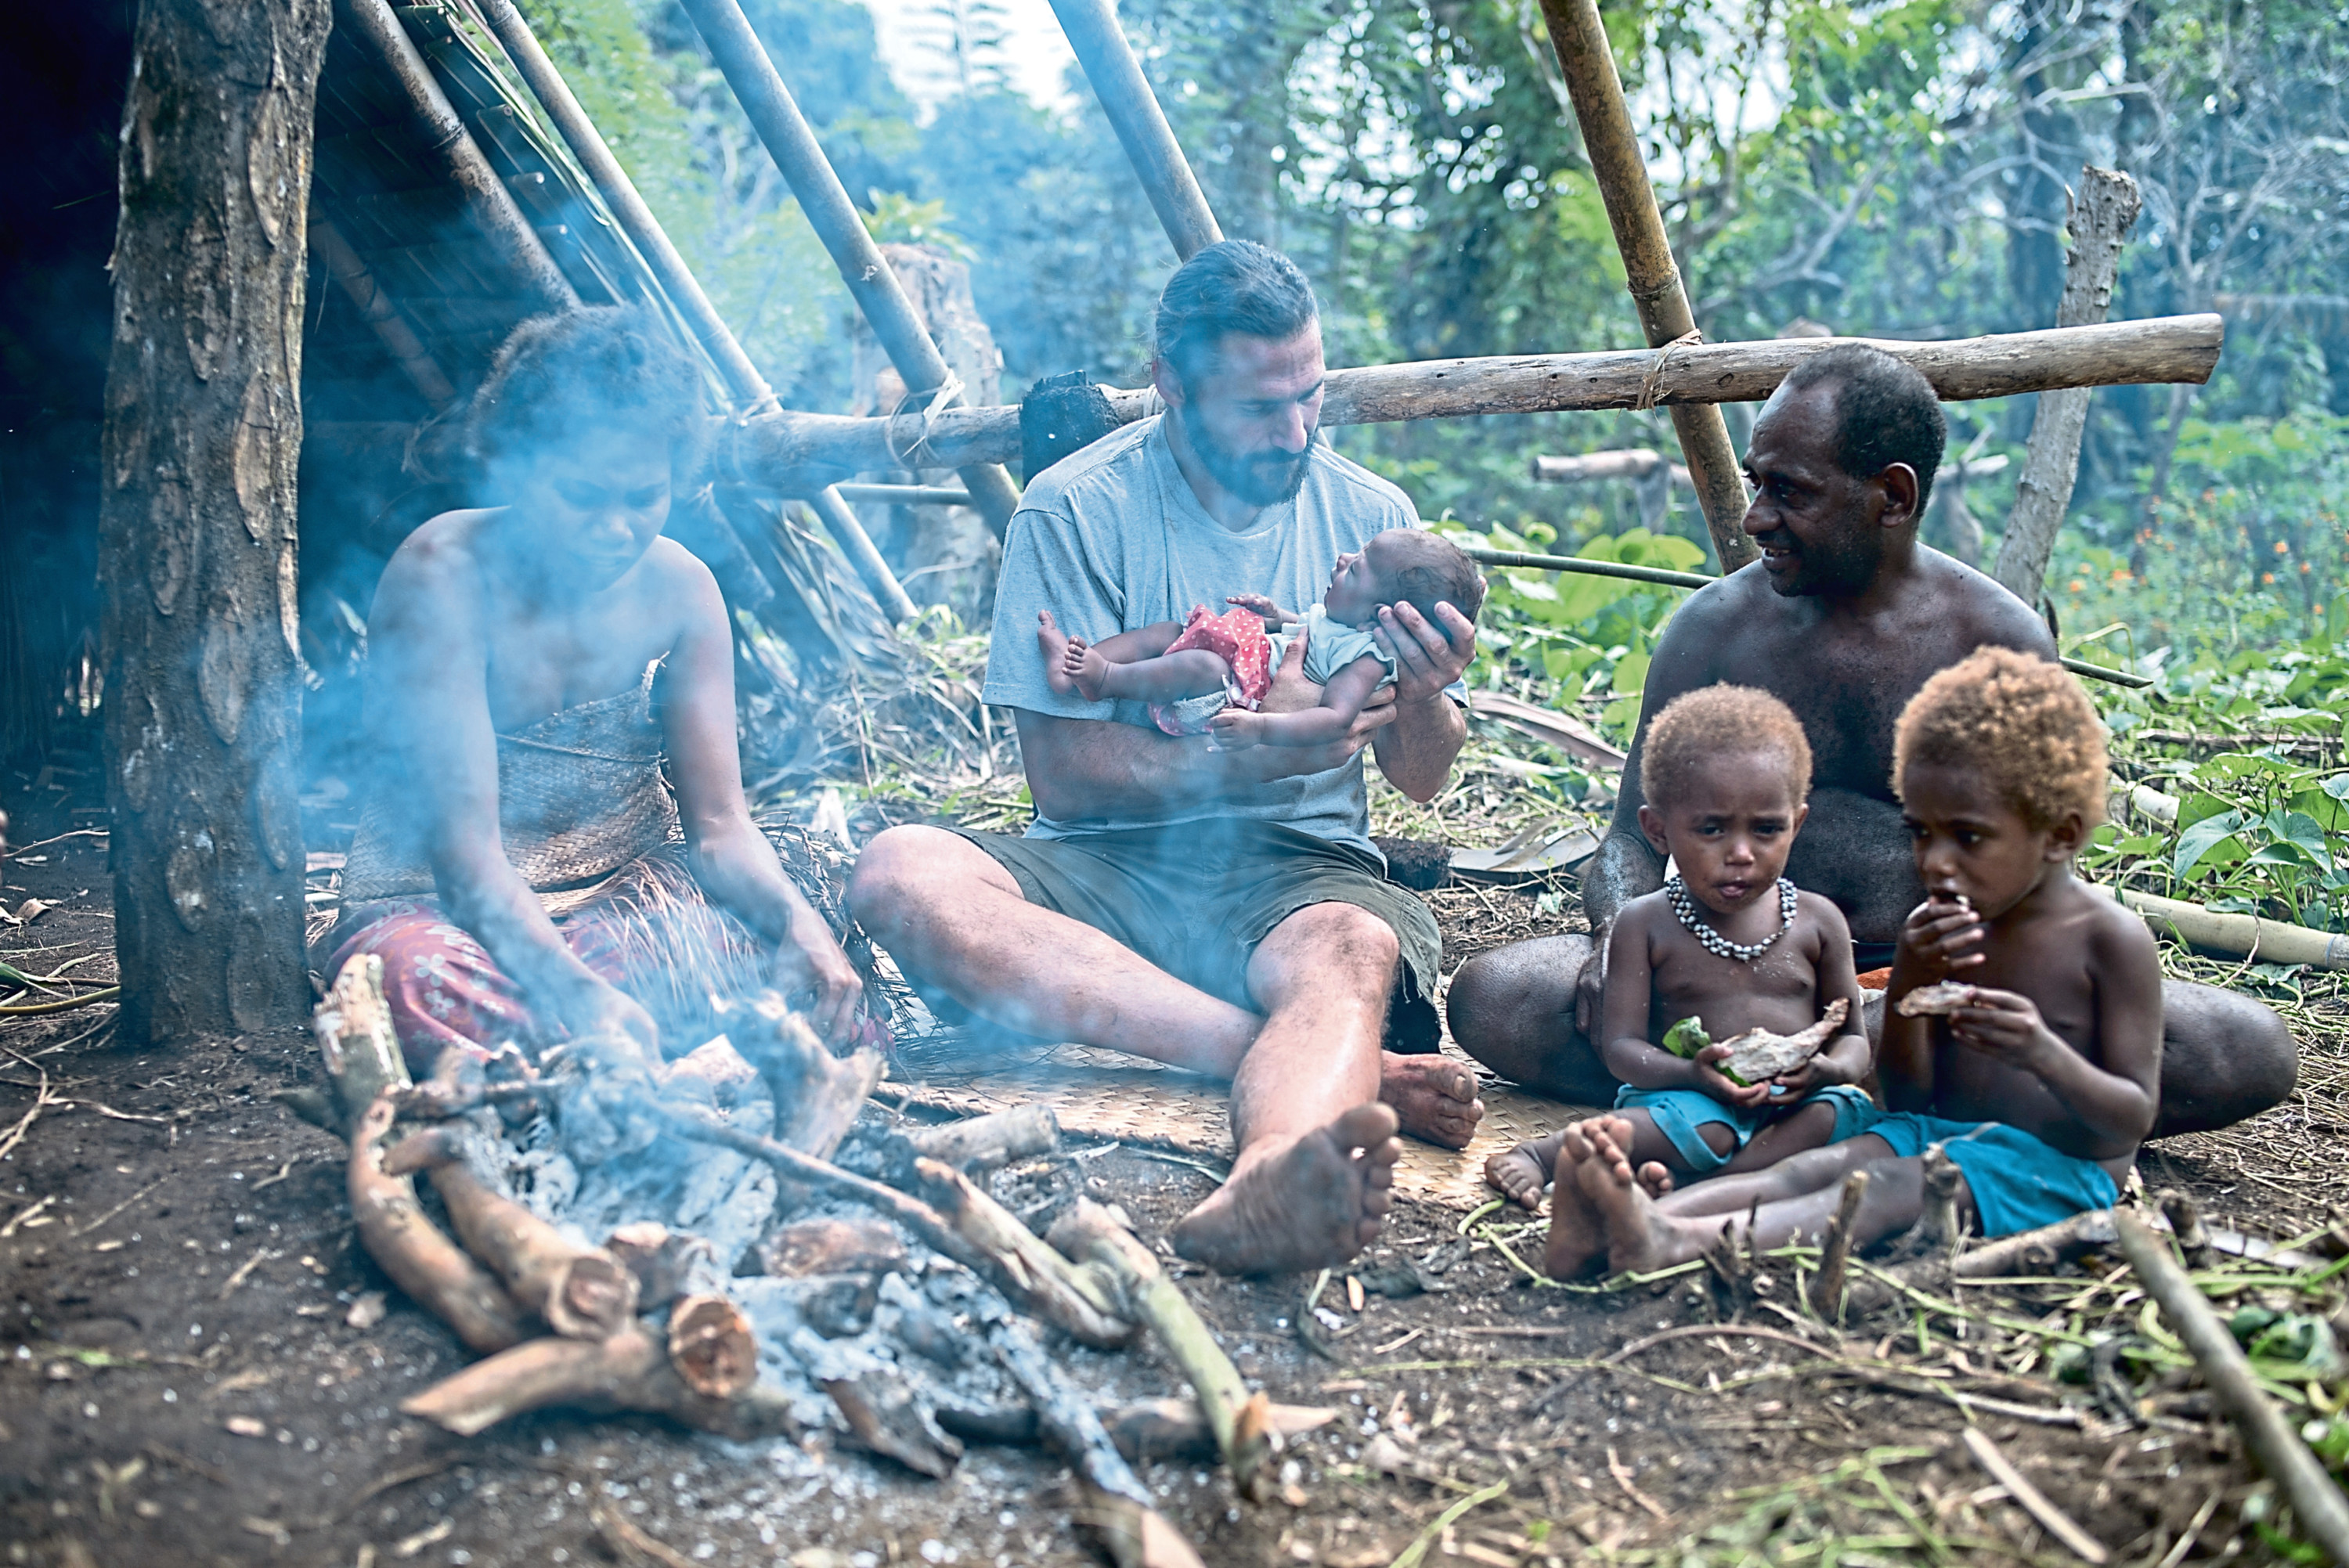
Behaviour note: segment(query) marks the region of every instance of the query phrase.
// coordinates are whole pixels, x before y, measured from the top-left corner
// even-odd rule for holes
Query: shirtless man
[[[1986,644],[2055,658],[2049,632],[2023,603],[1988,577],[1917,542],[1918,526],[1944,445],[1945,424],[1929,383],[1898,359],[1857,345],[1804,359],[1757,418],[1744,467],[1755,498],[1744,522],[1763,560],[1693,593],[1668,625],[1647,677],[1640,720],[1609,835],[1584,875],[1583,896],[1594,936],[1557,935],[1515,944],[1472,960],[1454,977],[1446,1002],[1454,1039],[1504,1076],[1569,1099],[1609,1105],[1617,1089],[1594,1050],[1609,930],[1623,903],[1662,885],[1662,862],[1638,828],[1640,754],[1649,719],[1680,693],[1723,681],[1759,686],[1784,700],[1803,722],[1816,757],[1811,813],[1786,874],[1844,909],[1862,973],[1888,965],[1904,921],[1924,896],[1890,782],[1894,720],[1928,678]],[[2161,1111],[2149,1137],[2228,1126],[2280,1102],[2296,1083],[2297,1048],[2274,1012],[2234,993],[2171,979],[2165,984]]]
[[[1230,1180],[1174,1228],[1177,1250],[1227,1273],[1280,1273],[1344,1262],[1375,1239],[1389,1204],[1399,1116],[1463,1145],[1479,1111],[1469,1070],[1435,1054],[1381,1057],[1391,1002],[1432,1042],[1437,935],[1426,906],[1382,878],[1369,838],[1361,748],[1406,795],[1424,801],[1440,790],[1466,731],[1449,689],[1474,655],[1473,625],[1446,603],[1433,621],[1405,603],[1379,610],[1375,634],[1397,667],[1334,744],[1226,752],[1151,726],[1144,708],[1050,689],[1034,627],[1049,605],[1070,633],[1100,639],[1253,593],[1291,604],[1319,597],[1340,557],[1416,517],[1402,493],[1315,442],[1325,366],[1312,291],[1292,263],[1260,246],[1231,241],[1199,253],[1170,280],[1159,308],[1154,379],[1168,412],[1116,431],[1031,480],[1007,539],[985,697],[1012,707],[1038,820],[1024,839],[913,826],[885,831],[864,851],[850,890],[856,916],[921,987],[994,1023],[1050,1039],[1081,1041],[1230,1078],[1237,1156]],[[1278,713],[1318,705],[1293,642],[1262,706]]]

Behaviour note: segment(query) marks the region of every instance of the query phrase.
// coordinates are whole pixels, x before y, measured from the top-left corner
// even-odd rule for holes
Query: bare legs
[[[1856,1223],[1856,1243],[1866,1246],[1916,1224],[1923,1205],[1922,1160],[1894,1158],[1886,1141],[1870,1134],[1792,1156],[1766,1171],[1721,1179],[1657,1199],[1635,1172],[1626,1151],[1631,1134],[1619,1117],[1589,1118],[1567,1130],[1559,1153],[1546,1265],[1556,1277],[1573,1277],[1604,1262],[1609,1273],[1648,1272],[1698,1257],[1751,1212],[1753,1243],[1765,1249],[1824,1233],[1839,1202],[1841,1181],[1850,1171],[1866,1168],[1872,1178]]]
[[[1570,934],[1530,940],[1489,952],[1469,961],[1454,975],[1447,994],[1446,1011],[1453,1036],[1465,1052],[1506,1078],[1554,1098],[1588,1105],[1611,1105],[1618,1087],[1593,1047],[1574,1027],[1576,985],[1592,947],[1587,934]]]
[[[1389,1202],[1396,1115],[1380,1105],[1381,1031],[1398,959],[1394,935],[1381,921],[1351,904],[1318,904],[1297,912],[1259,944],[1247,969],[1250,992],[1267,1010],[1262,1017],[1182,984],[1098,931],[1025,902],[1012,875],[969,841],[936,829],[901,828],[884,834],[864,851],[851,887],[851,903],[864,926],[912,973],[989,1020],[1045,1037],[1083,1041],[1232,1078],[1237,1158],[1232,1180],[1177,1230],[1177,1242],[1202,1260],[1232,1272],[1277,1272],[1344,1261],[1374,1238]]]

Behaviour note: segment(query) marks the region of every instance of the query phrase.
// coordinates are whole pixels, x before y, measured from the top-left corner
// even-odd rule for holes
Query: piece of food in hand
[[[1713,1043],[1699,1017],[1690,1016],[1677,1021],[1667,1029],[1661,1043],[1663,1048],[1685,1059],[1692,1059]]]
[[[1847,1002],[1841,997],[1831,1001],[1817,1022],[1792,1035],[1780,1035],[1756,1027],[1723,1042],[1732,1053],[1718,1064],[1724,1076],[1742,1087],[1763,1082],[1797,1069],[1813,1057],[1840,1030],[1848,1011]]]
[[[1904,1016],[1946,1016],[1972,1004],[1976,988],[1970,985],[1949,981],[1945,981],[1911,990],[1897,1003],[1897,1010]]]

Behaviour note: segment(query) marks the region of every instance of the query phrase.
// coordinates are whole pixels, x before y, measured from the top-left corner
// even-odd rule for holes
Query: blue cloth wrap
[[[1767,1124],[1806,1106],[1826,1101],[1836,1108],[1836,1124],[1828,1141],[1840,1141],[1868,1129],[1862,1123],[1878,1111],[1864,1092],[1852,1085],[1832,1085],[1801,1100],[1748,1109],[1728,1105],[1699,1090],[1621,1088],[1614,1102],[1617,1109],[1640,1109],[1648,1111],[1657,1129],[1678,1153],[1692,1176],[1704,1176],[1718,1170]],[[1731,1154],[1716,1153],[1702,1136],[1699,1130],[1709,1123],[1730,1127],[1733,1140]]]
[[[2119,1198],[2114,1177],[2098,1163],[2063,1153],[2027,1131],[1997,1122],[1963,1122],[1919,1114],[1877,1112],[1847,1134],[1838,1130],[1838,1139],[1870,1133],[1887,1141],[1896,1157],[1919,1157],[1930,1143],[1941,1143],[1971,1189],[1984,1238],[2010,1235],[2063,1221],[2083,1212],[2112,1206]]]

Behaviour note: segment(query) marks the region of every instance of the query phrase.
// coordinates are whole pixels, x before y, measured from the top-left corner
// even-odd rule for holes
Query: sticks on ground
[[[1871,1179],[1863,1170],[1852,1171],[1843,1183],[1837,1212],[1831,1222],[1823,1245],[1820,1264],[1811,1284],[1811,1307],[1824,1322],[1839,1325],[1843,1319],[1847,1271],[1857,1218]]]
[[[908,1132],[907,1140],[923,1155],[975,1174],[1058,1150],[1061,1129],[1050,1107],[1032,1102],[1007,1109]]]
[[[1124,1314],[1147,1324],[1193,1387],[1239,1493],[1252,1502],[1263,1502],[1271,1491],[1265,1464],[1273,1450],[1269,1399],[1261,1390],[1251,1395],[1243,1378],[1174,1282],[1164,1274],[1154,1257],[1106,1207],[1081,1198],[1052,1228],[1049,1240],[1071,1259],[1097,1264],[1116,1282]]]
[[[792,1431],[794,1426],[781,1396],[752,1386],[731,1398],[714,1398],[696,1391],[672,1365],[667,1349],[644,1326],[636,1325],[603,1341],[539,1338],[482,1360],[403,1402],[400,1409],[462,1436],[472,1436],[511,1417],[554,1406],[664,1415],[690,1427],[740,1439]]]
[[[2137,1277],[2196,1360],[2215,1398],[2233,1420],[2263,1470],[2282,1487],[2292,1504],[2300,1530],[2322,1546],[2336,1563],[2349,1563],[2349,1500],[2258,1386],[2245,1355],[2158,1233],[2135,1215],[2116,1210],[2112,1218],[2119,1244]]]

